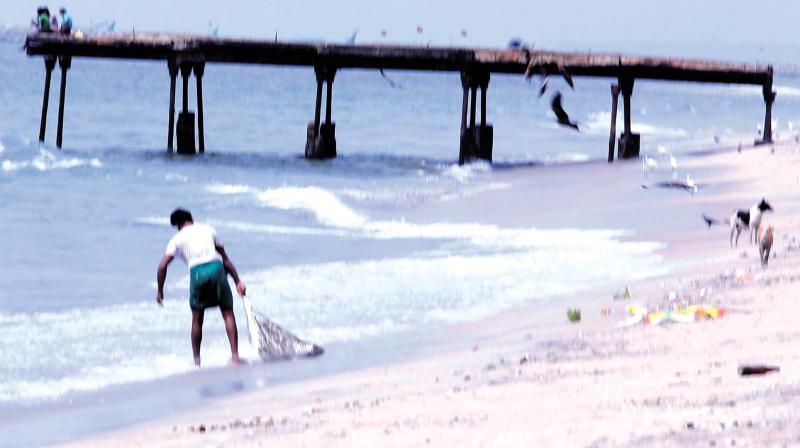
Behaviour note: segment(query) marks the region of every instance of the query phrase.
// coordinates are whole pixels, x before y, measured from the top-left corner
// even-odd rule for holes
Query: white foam
[[[3,380],[0,384],[0,402],[30,403],[55,399],[67,393],[97,390],[111,385],[150,380],[193,370],[191,351],[186,341],[187,330],[186,285],[173,282],[168,289],[163,308],[157,306],[152,298],[129,304],[95,308],[36,313],[0,313],[0,321],[3,326],[3,348],[0,352],[0,363]],[[225,365],[230,355],[222,326],[206,325],[204,331],[203,364],[209,367]],[[13,350],[23,346],[26,350]]]
[[[335,229],[324,229],[296,226],[286,226],[259,224],[236,221],[225,221],[209,220],[208,223],[218,228],[231,229],[245,232],[288,235],[318,235],[337,236],[341,237],[348,236],[352,233],[343,230]]]
[[[188,176],[182,175],[184,174],[174,173],[167,173],[165,176],[165,180],[170,181],[174,181],[183,183],[187,183],[189,180]]]
[[[206,220],[206,223],[220,229],[228,229],[251,233],[258,233],[282,235],[324,235],[344,237],[352,234],[346,230],[334,229],[325,229],[295,226],[284,226],[233,221]],[[161,217],[149,216],[151,217],[138,217],[133,220],[136,224],[141,224],[159,226],[170,226],[169,218]]]
[[[533,228],[506,229],[493,225],[470,223],[439,223],[419,224],[407,222],[403,220],[385,221],[371,221],[346,205],[333,193],[317,187],[283,187],[264,191],[258,197],[265,205],[286,210],[303,210],[315,216],[321,224],[347,231],[349,236],[379,239],[407,239],[412,238],[429,239],[459,240],[482,248],[505,249],[515,249],[548,246],[576,246],[626,235],[624,231],[610,230],[580,230],[572,229],[550,230],[540,230]],[[238,223],[240,228],[259,229],[258,224]],[[649,243],[630,243],[644,245],[645,250],[652,250],[660,246]],[[217,226],[231,226],[230,222],[217,222]]]
[[[443,201],[450,201],[458,199],[462,199],[475,196],[479,194],[487,192],[507,190],[511,189],[512,185],[506,182],[494,182],[490,183],[480,184],[475,186],[462,188],[454,192],[442,194],[439,199]]]
[[[5,147],[1,141],[0,143],[0,154],[4,152],[5,148]]]
[[[253,190],[250,186],[241,184],[233,184],[216,183],[205,186],[205,190],[211,193],[223,195],[228,195],[249,193]]]
[[[335,195],[327,190],[316,187],[282,187],[264,191],[258,195],[259,200],[265,205],[276,208],[288,210],[303,210],[311,213],[323,224],[335,227],[348,228],[357,228],[363,226],[366,221],[365,218],[348,207]]]
[[[466,183],[477,174],[490,172],[492,168],[490,163],[483,161],[475,161],[469,164],[459,165],[455,164],[450,166],[442,172],[446,176],[451,177],[462,183]]]
[[[779,96],[784,97],[790,96],[794,97],[796,96],[800,96],[800,88],[787,86],[783,85],[776,85],[774,87]],[[755,88],[755,94],[762,95],[761,88]]]
[[[686,130],[679,128],[674,128],[657,126],[641,122],[636,122],[632,124],[632,131],[636,133],[665,137],[685,137],[687,134]],[[584,124],[588,134],[607,134],[611,118],[611,113],[607,111],[589,112],[589,121]],[[617,120],[617,127],[621,129],[622,123],[622,117],[618,113]]]
[[[563,152],[564,153],[548,154],[546,155],[544,161],[545,164],[559,164],[566,163],[585,162],[591,159],[590,158],[589,155],[583,153]]]
[[[6,159],[2,163],[2,170],[6,172],[11,172],[18,171],[30,168],[40,171],[47,171],[57,169],[69,169],[77,167],[89,166],[95,168],[99,168],[103,165],[97,158],[89,160],[71,157],[64,157],[51,152],[45,149],[40,149],[38,154],[29,160],[18,161],[14,161]]]
[[[396,332],[423,324],[474,320],[526,303],[546,300],[575,293],[608,282],[625,282],[667,272],[663,259],[640,246],[608,240],[599,240],[594,243],[564,247],[540,247],[529,250],[469,255],[420,254],[412,257],[278,267],[247,275],[245,280],[256,307],[268,310],[272,319],[301,336],[325,344]]]

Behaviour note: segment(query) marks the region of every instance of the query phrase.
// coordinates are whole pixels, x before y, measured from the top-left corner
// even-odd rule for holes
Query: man
[[[73,25],[73,20],[71,16],[64,7],[61,7],[59,11],[61,18],[61,23],[60,32],[63,34],[70,35]]]
[[[231,362],[237,366],[240,362],[238,352],[238,336],[233,307],[232,295],[228,284],[226,272],[230,274],[236,285],[237,292],[243,297],[246,293],[246,286],[239,278],[237,271],[228,257],[222,244],[217,237],[215,229],[207,224],[194,224],[191,212],[178,208],[170,216],[171,225],[177,227],[179,231],[169,242],[164,256],[159,265],[157,273],[157,303],[163,307],[163,290],[168,266],[176,256],[180,258],[188,265],[190,272],[190,305],[192,316],[191,340],[195,365],[200,366],[200,349],[205,308],[220,307],[231,349]]]
[[[50,15],[48,9],[44,7],[37,8],[38,31],[44,33],[48,33],[52,31],[50,23]]]

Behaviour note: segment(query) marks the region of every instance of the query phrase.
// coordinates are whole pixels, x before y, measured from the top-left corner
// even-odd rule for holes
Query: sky
[[[344,41],[358,29],[357,42],[379,42],[503,47],[514,37],[541,49],[611,51],[760,60],[774,58],[787,62],[800,62],[800,32],[796,24],[800,18],[800,2],[793,0],[579,0],[573,2],[528,0],[394,0],[142,0],[130,1],[94,0],[63,0],[79,27],[111,19],[116,21],[117,31],[169,31],[207,34],[212,27],[219,27],[219,36],[273,38],[277,32],[278,39]],[[0,24],[27,24],[41,1],[3,0]],[[62,4],[50,4],[52,11]]]

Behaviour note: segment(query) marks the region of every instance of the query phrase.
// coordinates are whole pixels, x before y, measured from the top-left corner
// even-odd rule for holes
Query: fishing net
[[[300,357],[308,357],[321,355],[324,351],[322,347],[312,343],[304,341],[270,320],[263,314],[254,309],[248,298],[243,298],[243,302],[246,316],[250,342],[257,347],[260,357],[264,360],[286,359]]]

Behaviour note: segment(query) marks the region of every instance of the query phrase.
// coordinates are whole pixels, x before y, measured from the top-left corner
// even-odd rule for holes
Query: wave
[[[284,235],[296,235],[335,236],[340,237],[349,236],[352,234],[344,230],[334,229],[325,229],[297,226],[285,226],[235,221],[224,221],[211,219],[204,222],[217,228],[235,230],[250,233],[258,233]],[[152,225],[161,227],[170,225],[168,217],[138,217],[133,220],[134,224]]]
[[[251,186],[240,184],[234,184],[214,183],[206,186],[205,189],[208,192],[216,194],[225,195],[242,194],[251,192],[252,190]]]
[[[337,196],[327,190],[317,187],[282,187],[267,190],[259,194],[258,198],[264,205],[275,208],[287,210],[302,210],[313,213],[316,219],[326,225],[343,228],[360,228],[366,223],[366,218],[342,203]]]
[[[68,169],[87,166],[94,168],[102,168],[102,163],[98,158],[86,159],[61,156],[45,149],[40,149],[38,154],[29,160],[15,161],[8,159],[2,161],[0,167],[3,171],[8,173],[28,169],[34,169],[40,171],[47,171],[57,169]]]
[[[544,159],[544,164],[548,165],[557,164],[571,163],[586,162],[590,160],[590,156],[583,153],[579,153],[565,152],[563,153],[551,154],[547,154]]]
[[[665,137],[684,137],[688,135],[687,131],[681,128],[662,127],[640,122],[634,122],[631,126],[633,132],[647,135],[651,135]],[[608,134],[611,117],[611,113],[607,111],[589,112],[589,120],[584,125],[588,134]],[[617,128],[622,129],[622,114],[618,114],[617,119]]]
[[[263,191],[257,196],[263,205],[284,210],[302,210],[314,216],[320,224],[331,227],[350,231],[349,236],[379,239],[407,239],[411,238],[428,239],[461,240],[478,247],[500,249],[517,249],[548,246],[577,246],[627,235],[623,230],[583,230],[573,229],[543,230],[532,228],[502,228],[495,225],[471,223],[437,223],[419,224],[407,222],[403,220],[383,221],[374,221],[357,212],[341,201],[337,195],[327,190],[317,187],[282,187]],[[627,243],[642,245],[646,251],[658,249],[660,245],[653,243]],[[500,189],[508,187],[501,184],[494,186],[490,184],[486,187]]]
[[[397,332],[423,325],[477,320],[523,304],[540,302],[570,295],[608,282],[626,282],[665,273],[671,268],[659,256],[628,243],[601,241],[582,245],[541,247],[531,250],[469,255],[443,255],[435,253],[424,253],[401,258],[284,266],[247,274],[248,290],[256,305],[269,310],[272,318],[298,334],[312,336],[315,341],[326,344]]]
[[[475,161],[471,163],[462,165],[454,164],[443,170],[442,174],[452,178],[462,183],[467,183],[472,178],[479,174],[491,172],[492,168],[491,163],[484,161]]]
[[[173,286],[167,289],[168,296],[163,308],[156,306],[152,299],[130,304],[84,309],[72,309],[59,312],[24,313],[0,313],[0,322],[3,326],[3,348],[0,352],[0,363],[4,379],[0,385],[0,402],[33,403],[56,399],[68,393],[98,390],[112,385],[144,381],[190,371],[194,368],[185,336],[188,331],[186,320],[186,302],[173,296],[184,296],[185,289]],[[203,358],[205,366],[225,366],[229,357],[229,349],[222,329],[208,324],[204,330],[209,334],[203,345]],[[26,350],[13,350],[23,346]],[[169,293],[177,289],[181,293]]]

